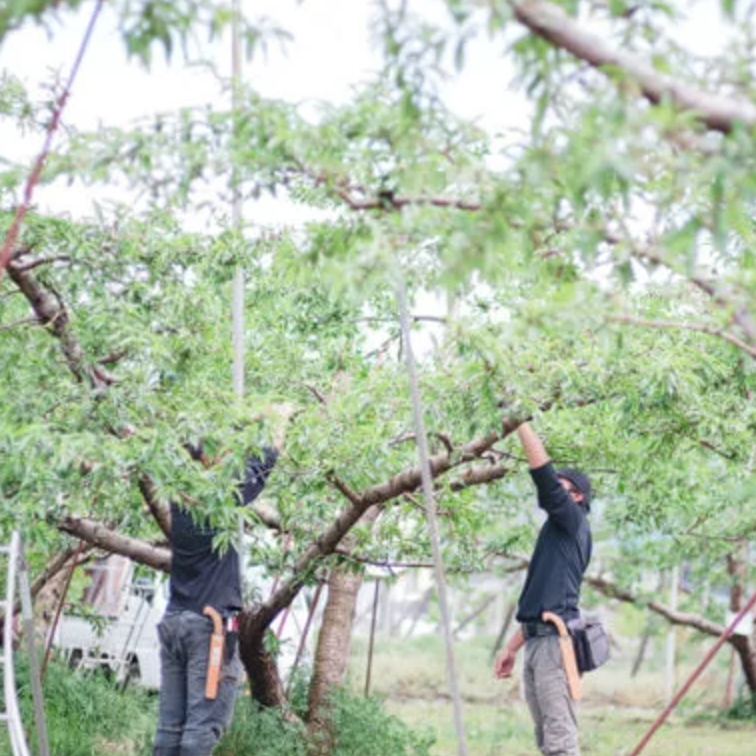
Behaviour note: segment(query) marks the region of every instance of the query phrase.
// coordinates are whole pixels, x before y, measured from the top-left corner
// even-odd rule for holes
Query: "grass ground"
[[[52,665],[46,678],[48,729],[56,736],[51,752],[56,756],[147,756],[154,728],[156,697],[130,692],[123,697],[101,680],[73,678],[63,666]],[[433,734],[432,756],[456,756],[458,752],[453,713],[449,698],[443,645],[436,636],[428,636],[407,641],[381,639],[377,644],[372,664],[371,693],[382,698],[388,711],[416,731]],[[584,678],[584,700],[580,706],[582,756],[627,756],[663,708],[665,699],[661,659],[652,656],[639,675],[630,677],[632,650],[618,651],[609,665]],[[530,716],[521,697],[519,674],[521,659],[511,680],[497,682],[491,675],[490,638],[457,644],[455,649],[458,677],[464,700],[464,722],[469,756],[535,756]],[[756,752],[756,718],[739,722],[724,715],[723,704],[728,671],[729,651],[725,649],[643,751],[643,756],[754,756]],[[368,645],[362,639],[354,639],[348,685],[359,698],[364,694]],[[682,683],[709,644],[681,638],[677,684]],[[268,736],[265,750],[257,740],[253,749],[234,749],[233,753],[259,753],[292,756],[301,752],[277,734]],[[385,726],[385,720],[371,719],[367,725],[357,723],[358,735],[374,742],[376,728]],[[365,756],[364,744],[358,742],[348,753]],[[0,756],[10,752],[0,736]]]
[[[637,744],[665,705],[664,679],[653,656],[637,676],[630,678],[632,654],[618,652],[607,666],[584,678],[584,701],[579,705],[582,756],[625,756]],[[453,713],[448,694],[443,648],[437,638],[427,637],[404,642],[378,642],[374,653],[370,691],[384,698],[388,709],[413,728],[431,730],[436,738],[433,756],[454,756],[458,753]],[[491,676],[490,639],[458,644],[455,649],[459,683],[464,700],[464,720],[469,756],[531,756],[535,753],[530,716],[520,694],[519,663],[514,677],[506,681],[496,681]],[[726,717],[723,708],[728,656],[726,649],[710,670],[702,675],[680,705],[643,750],[644,756],[752,756],[756,751],[756,721],[739,722]],[[350,682],[353,691],[365,690],[366,646],[360,641],[353,647]],[[701,656],[699,645],[682,645],[676,685],[682,684]]]
[[[643,751],[644,756],[752,756],[756,750],[756,729],[753,724],[728,724],[716,721],[695,721],[684,718],[675,718],[654,736]],[[469,756],[534,756],[535,750],[528,712],[522,702],[514,702],[504,706],[476,703],[464,707],[466,737]],[[626,756],[639,741],[653,720],[652,713],[634,713],[627,710],[583,707],[580,715],[581,735],[581,751],[584,756]],[[456,756],[458,752],[451,705],[447,702],[387,702],[388,709],[413,728],[431,730],[435,736],[434,756]]]

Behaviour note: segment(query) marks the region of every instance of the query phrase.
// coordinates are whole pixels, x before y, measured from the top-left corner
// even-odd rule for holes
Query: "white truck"
[[[166,608],[168,581],[155,573],[155,578],[136,577],[133,563],[124,557],[114,555],[98,560],[86,568],[91,580],[85,591],[82,603],[84,610],[79,614],[69,612],[62,615],[56,631],[55,642],[72,666],[85,669],[100,668],[112,674],[122,686],[134,681],[150,689],[159,688],[159,645],[157,625]]]
[[[90,580],[77,613],[69,611],[62,615],[55,634],[54,642],[72,666],[84,669],[100,668],[113,675],[122,686],[136,682],[149,689],[158,689],[160,682],[158,625],[166,609],[168,598],[168,577],[154,571],[153,577],[136,577],[134,563],[124,557],[111,555],[95,562],[86,568]],[[278,663],[281,674],[286,678],[292,669],[309,608],[305,596],[300,594],[292,605],[273,625],[272,629],[279,641]],[[252,568],[247,571],[248,579],[263,596],[270,590],[272,581],[263,578],[261,569]],[[302,662],[306,663],[309,651],[305,647]]]

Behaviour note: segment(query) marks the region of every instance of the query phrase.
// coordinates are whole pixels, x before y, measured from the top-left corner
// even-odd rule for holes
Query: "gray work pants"
[[[228,640],[217,697],[213,700],[205,698],[205,689],[212,622],[208,617],[188,611],[166,613],[157,627],[160,640],[161,679],[158,720],[153,756],[208,756],[230,721],[238,685],[239,673],[238,653],[235,648],[229,648]]]
[[[536,743],[543,756],[579,756],[578,729],[575,705],[569,694],[567,679],[561,657],[558,637],[553,635],[530,638],[526,641],[524,667],[524,683],[526,699],[534,722]]]

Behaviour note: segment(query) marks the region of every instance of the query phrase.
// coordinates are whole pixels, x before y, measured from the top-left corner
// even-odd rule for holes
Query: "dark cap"
[[[583,503],[589,511],[592,495],[592,487],[588,476],[576,469],[568,468],[558,468],[556,472],[557,477],[567,480],[579,491],[583,494]]]

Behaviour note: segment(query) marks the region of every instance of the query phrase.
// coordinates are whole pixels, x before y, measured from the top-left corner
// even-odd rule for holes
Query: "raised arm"
[[[533,480],[537,490],[539,506],[546,511],[551,521],[558,526],[572,533],[577,531],[585,517],[580,507],[576,506],[575,501],[561,483],[542,442],[539,437],[527,423],[523,423],[517,429],[520,440],[524,450]]]
[[[530,469],[537,469],[551,461],[539,437],[533,430],[528,423],[523,423],[516,429],[525,454]]]

